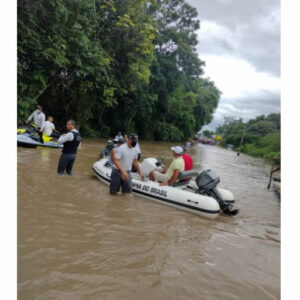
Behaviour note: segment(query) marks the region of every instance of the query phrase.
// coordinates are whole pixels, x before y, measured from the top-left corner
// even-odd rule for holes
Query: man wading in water
[[[68,132],[69,133],[61,135],[57,142],[64,145],[60,159],[58,165],[58,169],[57,171],[59,175],[63,175],[66,171],[68,175],[72,176],[72,170],[76,157],[77,149],[80,144],[81,140],[81,137],[79,133],[75,128],[76,124],[74,120],[70,119],[71,120],[68,120],[66,125]]]
[[[142,180],[144,180],[144,176],[142,173],[137,159],[138,155],[135,147],[137,143],[138,139],[136,134],[132,133],[129,137],[124,144],[119,147],[118,148],[113,159],[114,165],[112,169],[110,185],[110,193],[115,194],[119,191],[121,186],[123,193],[131,193],[132,189],[132,185],[131,168],[133,163]]]

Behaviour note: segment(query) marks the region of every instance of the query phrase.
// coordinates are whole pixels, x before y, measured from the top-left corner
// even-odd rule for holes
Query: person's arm
[[[114,156],[114,160],[113,160],[115,165],[119,170],[121,173],[122,179],[126,181],[127,181],[129,177],[128,178],[128,174],[126,170],[124,170],[120,163],[120,159],[119,159],[115,157]]]
[[[43,131],[45,124],[45,116],[43,113],[42,118],[42,122],[40,130],[40,132],[44,132]]]
[[[34,111],[28,118],[26,121],[26,123],[30,122],[34,115]]]
[[[133,162],[134,165],[139,174],[142,181],[144,181],[144,176],[140,169],[140,166],[137,159],[135,158]]]
[[[110,153],[111,159],[114,163],[115,157],[115,149],[112,149]]]
[[[127,171],[125,170],[124,169],[120,163],[120,159],[122,158],[122,154],[123,154],[121,149],[119,148],[117,152],[115,150],[114,153],[114,157],[113,161],[115,165],[119,170],[124,181],[128,180],[129,177]]]
[[[52,122],[52,128],[53,132],[59,133],[60,132],[56,129],[54,124]]]
[[[62,144],[68,141],[72,141],[74,139],[74,135],[70,132],[69,133],[61,135],[58,140],[57,142],[60,144]]]

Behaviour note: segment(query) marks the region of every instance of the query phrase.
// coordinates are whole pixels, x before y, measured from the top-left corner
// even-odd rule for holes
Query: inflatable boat
[[[138,173],[132,172],[132,189],[134,193],[162,204],[174,207],[212,219],[217,217],[221,211],[226,214],[231,215],[237,215],[238,209],[233,206],[234,198],[233,194],[228,190],[218,188],[217,185],[220,181],[219,177],[211,170],[206,170],[199,174],[198,172],[193,170],[184,172],[180,172],[179,181],[172,186],[160,186],[159,183],[148,180],[148,175],[151,170],[163,168],[163,166],[160,160],[156,158],[146,158],[140,165],[141,170],[147,180],[143,181],[141,180]],[[110,184],[110,177],[112,169],[112,165],[108,161],[108,157],[105,157],[94,163],[92,168],[98,179],[106,184]]]
[[[35,125],[26,125],[28,126],[24,126],[17,129],[17,145],[21,147],[31,148],[35,148],[39,146],[43,147],[58,148],[63,148],[63,145],[62,145],[55,141],[53,137],[50,137],[44,134],[43,135],[43,139],[44,143],[41,142]]]

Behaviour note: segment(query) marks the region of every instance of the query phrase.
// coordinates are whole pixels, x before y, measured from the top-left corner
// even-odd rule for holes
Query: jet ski
[[[37,127],[35,124],[31,124],[29,125],[28,125],[17,128],[17,145],[21,147],[31,148],[35,148],[39,146],[45,147],[56,148],[63,148],[63,145],[62,145],[55,141],[55,139],[44,134],[42,135],[43,139],[44,142],[42,143],[39,136]]]
[[[155,169],[159,169],[164,167],[161,159],[153,158],[146,158],[140,165],[141,171],[147,180],[142,181],[137,173],[132,172],[132,189],[134,193],[159,203],[174,207],[212,219],[216,218],[220,212],[234,216],[240,211],[231,204],[235,202],[233,194],[228,190],[222,189],[217,186],[221,179],[211,170],[205,170],[200,173],[194,170],[179,173],[179,181],[171,186],[160,186],[159,183],[148,180],[149,172]],[[92,168],[98,179],[106,184],[110,184],[110,179],[112,168],[111,164],[107,164],[108,157],[105,157],[94,163]]]

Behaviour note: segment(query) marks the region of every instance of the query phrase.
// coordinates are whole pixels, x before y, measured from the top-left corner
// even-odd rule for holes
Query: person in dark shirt
[[[185,168],[184,171],[188,171],[193,169],[193,161],[192,157],[188,154],[186,153],[186,149],[187,148],[183,147],[183,153],[182,157],[184,161]]]

